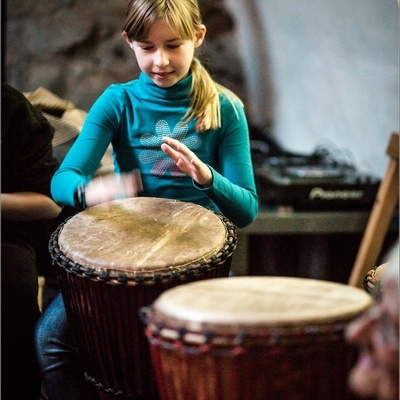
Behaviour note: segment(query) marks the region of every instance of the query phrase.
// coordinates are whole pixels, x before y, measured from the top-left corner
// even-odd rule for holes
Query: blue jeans
[[[35,337],[35,345],[44,387],[49,400],[87,400],[98,399],[97,393],[93,385],[86,380],[83,369],[72,336],[61,294],[59,294],[53,301],[45,311],[39,320],[36,326]]]

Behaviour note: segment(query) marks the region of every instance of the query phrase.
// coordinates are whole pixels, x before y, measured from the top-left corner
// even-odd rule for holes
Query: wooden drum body
[[[347,388],[347,376],[354,361],[355,351],[346,342],[343,335],[345,326],[348,322],[371,305],[371,297],[362,290],[336,283],[298,278],[272,277],[233,277],[190,283],[164,292],[151,306],[142,309],[142,316],[151,351],[153,366],[162,400],[342,400],[349,399],[350,394]]]
[[[236,230],[233,224],[222,216],[195,204],[166,199],[152,198],[134,198],[114,201],[87,209],[61,224],[53,234],[49,245],[51,255],[56,266],[67,314],[76,337],[78,350],[82,359],[87,377],[97,388],[102,399],[119,397],[150,400],[159,398],[152,373],[148,344],[144,334],[138,311],[142,307],[150,304],[164,291],[183,283],[212,278],[227,277],[229,273],[231,256],[236,246]]]

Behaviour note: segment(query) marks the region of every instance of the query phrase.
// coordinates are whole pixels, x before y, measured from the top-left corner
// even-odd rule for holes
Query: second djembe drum
[[[298,278],[280,277],[232,277],[189,283],[166,291],[149,307],[142,309],[142,318],[145,324],[145,331],[151,347],[152,360],[162,400],[349,400],[351,395],[347,387],[347,377],[354,359],[354,350],[346,342],[343,335],[346,324],[371,305],[371,296],[359,289],[337,283]]]
[[[68,318],[76,339],[79,353],[83,363],[87,379],[95,385],[101,399],[128,398],[151,400],[158,397],[151,366],[148,347],[137,312],[141,307],[151,304],[163,291],[181,284],[204,279],[226,277],[229,273],[231,256],[236,246],[236,230],[233,224],[221,215],[196,204],[166,199],[140,197],[114,201],[86,209],[61,224],[51,237],[49,246],[51,255],[56,266]]]

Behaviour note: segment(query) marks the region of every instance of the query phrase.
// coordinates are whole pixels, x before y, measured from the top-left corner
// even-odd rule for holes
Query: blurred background
[[[378,180],[384,175],[388,159],[385,153],[391,132],[399,130],[399,5],[397,0],[199,0],[207,33],[206,41],[201,49],[202,57],[215,79],[237,93],[244,100],[253,138],[268,139],[264,156],[271,150],[271,142],[281,150],[291,154],[312,154],[321,146],[334,158]],[[96,99],[111,83],[128,81],[137,77],[138,69],[133,53],[120,35],[128,0],[2,0],[2,78],[21,91],[30,92],[42,86],[86,112]],[[364,183],[371,193],[366,207],[362,207],[363,212],[346,214],[336,223],[336,214],[327,216],[334,227],[330,228],[322,211],[310,216],[310,229],[303,227],[293,214],[287,230],[281,227],[280,214],[262,213],[258,222],[246,232],[236,253],[239,260],[237,273],[298,275],[326,278],[346,282],[357,251],[377,186]],[[259,190],[260,199],[272,192],[268,188]],[[394,240],[398,234],[398,222],[392,231]],[[340,211],[342,205],[337,204],[328,211]],[[293,193],[300,191],[294,185]]]
[[[200,0],[204,21],[208,29],[207,40],[202,49],[203,56],[217,80],[236,92],[245,102],[250,123],[267,130],[281,146],[290,151],[310,152],[322,143],[347,156],[362,170],[382,177],[386,165],[385,148],[391,132],[398,129],[399,113],[398,2],[394,0]],[[2,0],[3,13],[2,78],[22,91],[32,91],[41,86],[72,102],[79,108],[86,110],[110,83],[130,80],[135,77],[138,71],[133,54],[121,37],[120,32],[128,0]]]

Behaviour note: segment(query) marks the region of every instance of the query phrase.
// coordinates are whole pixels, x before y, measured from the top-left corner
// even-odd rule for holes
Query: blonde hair
[[[193,40],[198,28],[202,23],[200,12],[197,0],[131,0],[128,5],[123,29],[127,34],[130,40],[140,41],[145,39],[148,35],[152,25],[157,20],[161,20],[165,21],[185,40]],[[188,110],[184,116],[182,123],[187,123],[194,118],[197,118],[196,129],[198,132],[210,129],[215,129],[221,126],[220,101],[220,94],[223,94],[232,104],[237,115],[234,100],[238,101],[240,105],[243,105],[235,94],[223,86],[215,82],[209,73],[197,57],[194,57],[191,64],[192,84],[189,96],[191,99]]]

